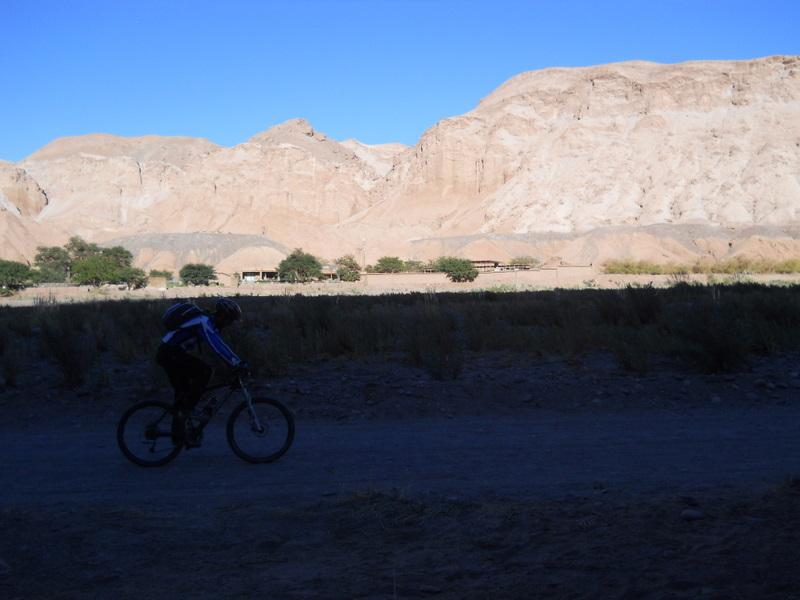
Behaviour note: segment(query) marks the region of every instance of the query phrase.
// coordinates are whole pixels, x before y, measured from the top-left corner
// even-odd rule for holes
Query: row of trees
[[[0,260],[0,287],[7,289],[18,289],[30,284],[71,282],[78,285],[125,284],[130,290],[147,285],[148,278],[144,271],[132,266],[132,253],[120,246],[102,248],[75,235],[62,247],[38,247],[33,267],[21,263]],[[424,263],[420,261],[406,261],[394,256],[383,256],[373,265],[367,265],[365,271],[373,273],[394,273],[418,271],[444,272],[453,282],[470,282],[478,276],[478,272],[469,260],[453,257],[443,257]],[[278,266],[278,276],[281,281],[306,282],[323,278],[322,263],[319,258],[298,248],[288,255]],[[211,265],[192,263],[184,266],[178,274],[185,285],[206,285],[218,279]],[[345,255],[334,261],[337,277],[342,281],[352,282],[360,280],[362,269],[353,255]],[[518,257],[512,260],[512,264],[535,266],[538,262],[533,257]],[[153,269],[148,277],[160,277],[173,280],[173,272]]]
[[[419,261],[404,261],[398,257],[385,256],[380,258],[375,265],[366,266],[366,272],[383,273],[394,273],[425,270],[445,273],[454,282],[465,282],[472,281],[478,276],[478,272],[469,260],[453,257],[442,257],[434,261],[423,263]],[[318,258],[297,248],[278,265],[278,276],[282,281],[299,282],[305,282],[322,278],[322,263]],[[350,282],[360,280],[361,267],[352,255],[346,255],[337,259],[335,263],[337,277],[341,280]]]
[[[32,283],[57,283],[70,282],[80,285],[99,285],[103,283],[113,283],[124,284],[131,288],[143,287],[148,279],[143,271],[132,266],[133,255],[121,246],[102,248],[75,235],[64,246],[38,247],[33,266],[11,261],[0,261],[0,286],[9,289],[18,289]]]
[[[32,284],[55,283],[72,283],[76,285],[90,285],[97,286],[108,283],[126,285],[130,290],[147,286],[148,275],[141,269],[132,266],[133,257],[131,252],[121,246],[103,247],[88,242],[78,236],[74,236],[63,246],[38,247],[32,266],[17,262],[0,260],[0,287],[9,290],[20,289]],[[213,267],[207,265],[187,264],[181,270],[180,275],[184,283],[197,285],[206,284],[216,279]],[[168,280],[173,279],[173,272],[152,269],[148,277],[164,277]]]

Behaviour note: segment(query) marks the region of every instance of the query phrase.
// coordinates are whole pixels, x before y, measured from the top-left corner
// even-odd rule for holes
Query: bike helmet
[[[222,326],[230,324],[238,320],[242,317],[242,311],[239,305],[231,299],[225,298],[219,298],[216,303],[215,319],[218,325]]]

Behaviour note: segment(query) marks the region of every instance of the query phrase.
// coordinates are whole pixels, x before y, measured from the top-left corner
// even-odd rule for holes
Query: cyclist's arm
[[[218,355],[228,364],[232,367],[239,365],[242,361],[230,348],[213,328],[208,320],[209,319],[205,319],[202,324],[201,331],[205,340]]]

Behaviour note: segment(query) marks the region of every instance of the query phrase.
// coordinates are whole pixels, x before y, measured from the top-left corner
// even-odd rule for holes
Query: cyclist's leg
[[[157,362],[164,370],[174,390],[174,400],[173,404],[178,410],[171,425],[173,443],[178,444],[184,443],[186,417],[192,405],[191,398],[193,389],[191,384],[192,370],[187,364],[187,355],[184,351],[163,344],[159,349],[157,356]]]
[[[187,387],[187,399],[190,409],[194,407],[207,387],[213,373],[212,367],[205,362],[195,356],[187,355],[186,369],[190,374]]]

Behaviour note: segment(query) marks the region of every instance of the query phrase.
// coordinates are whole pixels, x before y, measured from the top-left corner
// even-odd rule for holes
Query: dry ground
[[[742,372],[724,375],[693,374],[664,361],[642,377],[620,371],[613,357],[599,353],[568,361],[532,359],[502,354],[468,356],[459,380],[439,381],[397,357],[360,361],[330,360],[296,366],[283,378],[258,383],[257,390],[283,398],[299,417],[296,447],[269,471],[249,499],[246,485],[218,488],[214,480],[247,481],[257,473],[241,466],[220,441],[180,458],[167,471],[147,472],[126,464],[113,447],[113,423],[125,406],[146,396],[166,394],[140,364],[113,367],[111,383],[94,381],[72,392],[57,386],[54,367],[29,368],[19,377],[19,388],[0,391],[0,423],[8,471],[0,511],[0,596],[11,598],[145,597],[392,598],[800,598],[800,584],[794,559],[800,516],[800,487],[793,478],[800,453],[800,429],[795,422],[800,366],[798,355],[756,359]],[[488,443],[499,460],[496,477],[507,479],[507,490],[496,493],[465,484],[463,493],[430,480],[392,490],[383,479],[374,486],[362,479],[320,493],[313,468],[327,471],[339,461],[369,460],[371,439],[343,435],[341,452],[334,447],[338,428],[367,432],[381,426],[410,432],[429,422],[446,429],[472,419],[494,428],[498,441]],[[662,459],[678,478],[658,485],[617,485],[590,472],[610,468],[586,437],[584,459],[566,457],[569,423],[580,421],[584,430],[630,442],[620,459],[621,478],[647,479],[646,428],[668,421],[691,423],[682,451],[680,432],[667,439],[677,445]],[[553,422],[555,454],[539,455],[504,451],[503,432],[528,421]],[[565,485],[555,490],[515,469],[510,456],[528,466],[563,464]],[[428,464],[451,460],[452,477],[468,482],[481,475],[452,449],[430,454]],[[747,457],[749,445],[763,453],[752,462],[710,456],[718,423],[719,442]],[[743,431],[763,417],[784,432],[765,441]],[[107,479],[119,487],[111,494],[81,493],[81,477],[88,472],[100,488]],[[314,428],[330,429],[329,450],[307,445]],[[62,431],[74,453],[46,461]],[[706,485],[676,483],[688,465]],[[493,464],[476,437],[473,444],[487,469]],[[547,442],[546,431],[538,431],[526,453]],[[78,448],[84,430],[99,450]],[[193,482],[184,500],[179,491],[184,474]],[[304,481],[304,493],[293,496],[291,481]],[[626,436],[625,419],[635,416],[639,424]],[[203,481],[214,491],[213,502],[203,499]],[[122,494],[127,479],[138,494]],[[62,480],[64,497],[52,493]],[[737,476],[737,486],[718,483]],[[47,477],[36,491],[36,477]],[[582,475],[569,475],[579,465]]]
[[[800,579],[795,562],[800,513],[800,486],[793,480],[762,494],[696,498],[665,496],[636,499],[606,498],[599,489],[597,496],[538,502],[491,498],[475,502],[441,498],[411,498],[366,490],[306,505],[233,504],[215,509],[170,511],[113,506],[86,506],[46,510],[2,509],[3,535],[0,545],[5,559],[0,591],[7,598],[421,598],[772,598],[785,600],[800,597]]]
[[[556,269],[481,274],[473,283],[452,283],[441,273],[370,274],[357,283],[338,282],[305,284],[268,284],[246,283],[239,286],[207,286],[159,288],[148,288],[130,291],[109,285],[98,288],[82,286],[46,286],[27,288],[10,297],[0,297],[0,305],[29,306],[39,302],[84,302],[88,301],[154,298],[195,298],[199,296],[225,296],[248,295],[265,296],[302,294],[307,295],[379,295],[391,293],[430,292],[455,292],[487,290],[517,291],[562,288],[585,288],[618,289],[631,285],[663,287],[674,284],[677,278],[669,275],[646,275],[604,274],[596,269],[585,267],[569,267]],[[755,274],[739,279],[766,284],[797,284],[800,280],[800,274]],[[679,276],[680,281],[702,284],[709,282],[708,275],[693,275]],[[733,278],[717,275],[713,278],[721,282]]]

